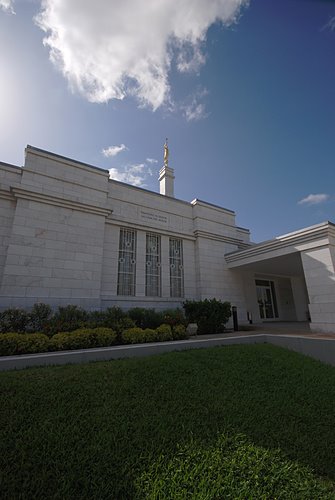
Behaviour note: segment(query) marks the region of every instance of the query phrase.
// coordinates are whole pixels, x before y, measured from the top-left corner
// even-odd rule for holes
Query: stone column
[[[170,298],[170,278],[169,255],[169,237],[162,235],[161,238],[161,267],[162,289],[162,297],[166,298]]]
[[[305,282],[303,276],[295,276],[291,278],[291,284],[294,301],[295,308],[297,321],[307,321],[308,317],[308,300]]]
[[[335,280],[334,263],[329,245],[307,250],[301,252],[301,256],[309,299],[309,308],[311,319],[311,329],[314,331],[335,332]]]
[[[137,231],[137,237],[136,260],[136,297],[145,297],[145,280],[146,258],[146,233],[143,231]]]

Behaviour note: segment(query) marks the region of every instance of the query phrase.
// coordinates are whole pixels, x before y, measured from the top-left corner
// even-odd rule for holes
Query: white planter
[[[187,334],[190,336],[192,336],[197,335],[198,327],[197,323],[189,323],[186,329]]]

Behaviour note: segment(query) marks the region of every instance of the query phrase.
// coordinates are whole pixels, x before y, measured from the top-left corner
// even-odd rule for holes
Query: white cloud
[[[158,160],[157,160],[153,158],[146,158],[146,162],[151,163],[149,164],[154,164],[158,163]]]
[[[135,164],[126,166],[121,169],[113,168],[109,169],[110,178],[119,181],[127,183],[135,186],[142,187],[146,187],[145,181],[149,176],[153,175],[151,169],[143,163],[139,164]]]
[[[329,199],[329,195],[327,194],[309,194],[308,196],[298,201],[298,204],[314,205],[322,203],[328,200]]]
[[[6,12],[8,12],[12,14],[15,14],[14,9],[14,1],[12,0],[0,0],[0,8],[4,10]]]
[[[182,107],[183,112],[185,117],[187,121],[197,121],[207,117],[208,116],[205,105],[202,101],[203,99],[208,93],[207,89],[203,89],[197,91],[189,97],[188,101]]]
[[[124,144],[119,145],[121,146],[110,146],[107,148],[102,150],[102,154],[106,157],[113,157],[120,153],[121,152],[128,149]]]
[[[42,9],[36,19],[37,24],[47,33],[43,43],[50,49],[50,58],[68,80],[73,90],[77,90],[92,102],[106,102],[111,99],[122,99],[127,95],[135,95],[141,105],[148,105],[154,110],[163,104],[169,102],[170,96],[169,71],[175,59],[178,71],[196,71],[206,61],[202,50],[208,29],[213,23],[218,22],[229,25],[237,21],[242,6],[248,5],[249,0],[147,0],[143,2],[136,0],[99,0],[98,4],[90,0],[42,0]]]
[[[206,58],[201,49],[201,45],[191,45],[186,43],[186,44],[181,45],[182,49],[179,53],[177,59],[177,67],[180,72],[195,72],[199,70],[201,66],[205,63]]]
[[[330,19],[326,24],[327,25],[323,26],[322,30],[327,29],[331,29],[329,30],[334,31],[335,29],[335,16],[331,18]]]

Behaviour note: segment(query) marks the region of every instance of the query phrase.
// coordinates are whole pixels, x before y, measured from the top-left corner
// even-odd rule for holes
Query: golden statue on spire
[[[169,153],[168,144],[168,140],[167,137],[164,145],[164,166],[167,167],[168,167],[168,161]]]

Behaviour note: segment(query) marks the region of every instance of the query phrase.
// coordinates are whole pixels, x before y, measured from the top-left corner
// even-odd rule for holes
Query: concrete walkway
[[[199,348],[237,344],[269,343],[290,349],[312,357],[321,361],[335,366],[335,334],[319,334],[310,331],[308,323],[273,323],[254,326],[251,331],[229,332],[222,334],[194,336],[188,340],[154,343],[114,346],[102,348],[57,352],[51,352],[27,355],[0,357],[0,371],[6,370],[21,369],[34,366],[58,365],[99,361],[146,356],[168,352]]]

